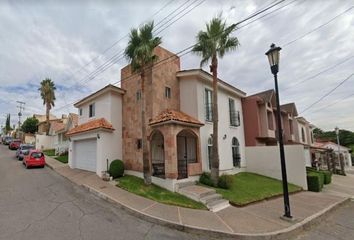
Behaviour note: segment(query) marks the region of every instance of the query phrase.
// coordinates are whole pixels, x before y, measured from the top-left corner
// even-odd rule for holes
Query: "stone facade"
[[[152,129],[149,125],[149,121],[155,117],[161,112],[166,109],[172,109],[179,110],[180,105],[179,96],[179,84],[176,78],[176,72],[180,70],[180,60],[178,56],[160,47],[156,47],[155,53],[158,57],[157,63],[156,63],[151,72],[146,72],[145,89],[145,94],[146,112],[145,123],[147,131],[147,136],[151,135]],[[138,149],[138,139],[141,139],[141,101],[136,97],[141,88],[141,78],[139,73],[132,73],[130,66],[130,64],[121,70],[121,86],[126,92],[123,99],[123,158],[127,169],[141,172],[143,171],[142,152],[142,148]],[[165,98],[165,87],[169,87],[171,90],[171,98]],[[172,159],[166,156],[167,163],[166,166],[170,164],[167,159]],[[170,58],[166,61],[160,62],[158,61],[165,59]],[[168,142],[173,140],[164,140]],[[171,141],[170,145],[174,143]],[[169,175],[171,177],[175,176]]]

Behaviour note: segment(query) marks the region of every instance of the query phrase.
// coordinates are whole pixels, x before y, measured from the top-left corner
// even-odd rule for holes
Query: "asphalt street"
[[[66,240],[86,239],[90,240],[105,239],[103,240],[124,239],[205,239],[207,237],[183,232],[144,221],[134,216],[110,203],[98,198],[81,187],[75,185],[48,168],[25,169],[21,162],[15,158],[15,151],[8,150],[6,146],[0,144],[0,240]]]
[[[354,240],[354,202],[351,201],[338,209],[323,220],[320,224],[316,224],[302,234],[295,238],[297,240]]]
[[[65,240],[88,239],[86,240],[135,239],[212,239],[205,235],[198,235],[179,231],[142,220],[119,208],[114,205],[99,198],[47,168],[25,169],[21,162],[15,158],[15,152],[8,150],[6,146],[0,144],[0,240]],[[354,233],[354,202],[349,202],[327,216],[326,219],[315,225],[295,238],[296,240],[337,239],[353,239]]]

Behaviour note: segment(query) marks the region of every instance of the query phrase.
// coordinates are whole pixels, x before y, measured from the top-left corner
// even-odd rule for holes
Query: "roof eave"
[[[187,126],[194,127],[200,127],[205,125],[202,123],[190,123],[182,121],[174,120],[166,120],[168,121],[163,121],[155,123],[148,124],[152,127],[168,124],[175,124]]]

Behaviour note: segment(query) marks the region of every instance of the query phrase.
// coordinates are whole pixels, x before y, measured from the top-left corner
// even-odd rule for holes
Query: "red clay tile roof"
[[[52,121],[51,123],[50,121],[51,129],[55,132],[56,132],[64,128],[65,125],[64,124],[62,121]]]
[[[185,123],[187,123],[199,125],[205,125],[196,119],[180,111],[167,109],[151,120],[149,124],[152,125],[164,122],[171,121],[175,121]]]
[[[94,120],[82,124],[75,127],[68,131],[66,135],[72,135],[81,133],[96,129],[103,129],[110,130],[114,130],[114,129],[111,123],[109,123],[106,119],[102,118]]]

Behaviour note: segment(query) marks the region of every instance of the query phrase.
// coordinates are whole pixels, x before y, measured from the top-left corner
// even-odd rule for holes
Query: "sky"
[[[23,119],[35,113],[45,114],[45,109],[38,90],[41,79],[50,78],[56,83],[56,101],[52,113],[57,116],[78,111],[73,106],[74,102],[110,83],[119,86],[120,70],[129,62],[120,54],[127,45],[129,31],[149,21],[154,21],[157,35],[162,37],[162,47],[176,53],[194,44],[198,31],[205,29],[205,24],[220,13],[228,24],[236,23],[278,1],[270,0],[157,0],[105,1],[99,0],[53,1],[35,0],[0,1],[0,124],[5,124],[5,114],[10,113],[13,125],[17,123],[17,101],[26,102]],[[315,125],[325,130],[333,130],[335,126],[354,131],[354,0],[286,0],[265,12],[239,25],[237,29],[232,35],[238,38],[240,45],[237,50],[227,54],[220,60],[218,73],[221,79],[244,91],[249,95],[262,91],[274,88],[274,82],[265,53],[272,42],[281,47],[279,81],[281,103],[295,102],[299,114]],[[181,56],[182,70],[200,67],[200,58],[192,53]]]

